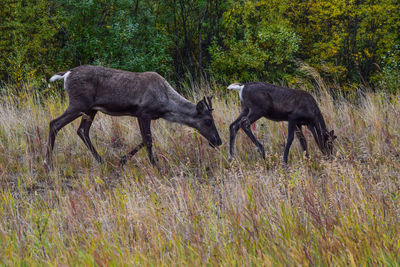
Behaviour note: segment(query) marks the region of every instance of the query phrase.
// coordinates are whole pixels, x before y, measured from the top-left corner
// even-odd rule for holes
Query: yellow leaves
[[[340,47],[335,46],[335,43],[331,42],[325,43],[321,42],[321,43],[316,44],[315,54],[319,54],[321,60],[329,60],[336,56],[338,52],[338,48]]]
[[[363,51],[365,55],[369,58],[372,57],[372,53],[371,55],[368,49],[369,48],[365,48]]]

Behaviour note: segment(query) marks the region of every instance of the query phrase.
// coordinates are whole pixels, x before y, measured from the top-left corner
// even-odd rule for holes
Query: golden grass
[[[309,160],[303,156],[298,141],[293,142],[288,166],[281,165],[281,160],[286,134],[286,124],[260,120],[254,133],[265,146],[267,160],[260,159],[252,142],[240,131],[236,142],[237,160],[231,163],[227,161],[229,132],[228,128],[239,112],[238,97],[232,93],[227,99],[214,99],[216,125],[224,142],[220,150],[209,148],[208,142],[191,129],[159,120],[152,124],[154,151],[161,167],[161,172],[151,166],[143,148],[123,169],[118,166],[119,157],[140,141],[136,119],[126,117],[114,118],[100,114],[96,118],[91,131],[92,140],[107,163],[98,165],[76,134],[79,120],[65,127],[57,136],[54,154],[54,169],[47,174],[42,165],[48,130],[48,122],[63,112],[67,105],[58,98],[49,98],[39,104],[37,98],[30,95],[20,98],[9,95],[3,97],[0,106],[0,263],[7,265],[144,265],[299,265],[398,265],[400,261],[400,153],[400,96],[389,97],[378,93],[368,93],[356,105],[340,99],[335,101],[326,93],[317,99],[328,125],[337,132],[336,155],[332,160],[324,158],[318,150],[309,132],[305,131],[311,155]]]

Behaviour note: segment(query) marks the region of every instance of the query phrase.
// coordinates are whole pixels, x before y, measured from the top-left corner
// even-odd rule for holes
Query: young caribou
[[[150,161],[154,166],[155,160],[152,152],[151,121],[160,118],[170,121],[187,125],[198,130],[209,142],[211,146],[216,147],[222,143],[213,120],[212,111],[211,97],[204,98],[195,105],[177,93],[163,77],[154,72],[135,73],[126,71],[96,66],[85,65],[77,67],[65,72],[60,72],[51,77],[50,82],[62,79],[64,80],[64,88],[69,96],[69,105],[66,111],[59,117],[50,122],[47,152],[45,164],[51,164],[51,156],[57,132],[62,128],[77,118],[82,116],[81,122],[77,132],[96,160],[102,162],[101,158],[92,144],[89,135],[89,131],[96,113],[100,111],[111,116],[132,116],[137,117],[142,138],[142,142],[127,154],[131,157],[144,146],[146,146]],[[120,161],[123,165],[126,161],[127,157],[123,156]]]
[[[241,103],[241,112],[237,119],[230,125],[230,143],[229,158],[231,159],[234,155],[234,149],[235,137],[240,127],[244,131],[257,147],[260,154],[265,160],[265,154],[263,145],[256,139],[251,130],[250,125],[262,117],[275,121],[288,121],[288,134],[287,141],[283,156],[283,162],[287,164],[289,151],[291,145],[294,138],[294,133],[296,133],[302,147],[308,158],[307,144],[301,128],[305,124],[311,132],[320,150],[327,155],[331,155],[333,148],[333,142],[336,137],[333,130],[328,131],[324,120],[315,100],[310,94],[302,90],[297,90],[260,82],[254,82],[245,84],[235,83],[228,86],[229,90],[238,90]]]

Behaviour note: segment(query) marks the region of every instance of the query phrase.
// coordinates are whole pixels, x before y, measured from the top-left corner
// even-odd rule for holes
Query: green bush
[[[277,7],[278,3],[262,1],[247,1],[249,2],[235,4],[223,15],[226,21],[225,28],[226,33],[221,46],[215,41],[209,50],[212,56],[211,70],[214,76],[219,80],[237,80],[241,81],[264,80],[280,80],[288,78],[287,75],[294,72],[294,56],[299,47],[300,38],[288,25],[282,16],[272,17],[268,11],[272,8]]]
[[[86,64],[98,64],[133,71],[157,71],[165,75],[171,72],[171,58],[169,54],[171,43],[163,33],[156,28],[154,15],[152,13],[150,5],[143,5],[135,7],[137,1],[131,0],[115,0],[111,1],[101,0],[90,1],[70,0],[62,0],[64,17],[68,17],[68,23],[65,29],[65,45],[61,55],[67,63],[71,66]]]
[[[54,1],[40,0],[17,1],[13,0],[3,0],[0,9],[0,80],[18,84],[21,84],[23,80],[28,80],[35,79],[43,74],[50,73],[56,64],[56,50],[58,44],[55,37],[62,23],[62,19]]]

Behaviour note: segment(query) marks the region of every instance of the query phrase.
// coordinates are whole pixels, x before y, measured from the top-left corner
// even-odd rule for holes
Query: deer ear
[[[205,98],[204,98],[198,102],[196,106],[197,111],[198,113],[202,113],[204,111],[205,107],[205,102],[204,104]]]
[[[207,96],[208,103],[208,107],[211,112],[213,110],[212,105],[212,101],[211,101],[213,97],[213,95],[212,95],[208,97]]]

